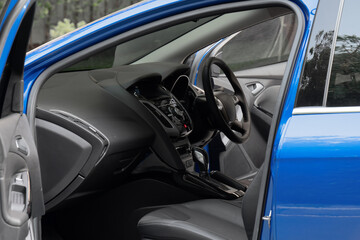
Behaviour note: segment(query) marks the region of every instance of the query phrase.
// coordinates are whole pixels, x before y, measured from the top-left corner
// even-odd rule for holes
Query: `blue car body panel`
[[[295,115],[288,119],[284,127],[283,133],[277,148],[271,168],[271,177],[274,185],[272,198],[273,223],[276,229],[275,239],[286,239],[290,237],[294,239],[356,239],[360,233],[360,196],[357,191],[360,187],[360,180],[358,176],[360,169],[360,128],[356,127],[360,120],[360,113],[341,113],[336,114]]]
[[[7,10],[3,9],[6,11],[2,20],[1,19],[0,30],[1,30],[6,20],[11,12],[14,8],[18,1],[12,0],[14,1],[10,1],[7,8],[5,9]]]
[[[11,28],[7,34],[7,36],[5,44],[3,45],[3,49],[0,49],[1,54],[0,57],[0,76],[2,76],[3,70],[7,61],[12,46],[17,32],[20,26],[22,18],[23,18],[27,10],[30,3],[30,0],[29,0],[25,2],[23,6],[24,6],[18,14],[11,27]],[[1,22],[0,29],[1,33],[4,34],[5,29],[3,29],[4,25],[11,13],[14,9],[16,5],[19,1],[15,0],[11,0],[6,10],[4,17]]]

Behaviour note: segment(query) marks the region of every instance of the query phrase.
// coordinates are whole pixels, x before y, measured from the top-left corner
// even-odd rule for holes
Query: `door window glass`
[[[327,103],[326,105],[330,107],[343,106],[360,106],[360,28],[356,27],[356,23],[360,20],[358,13],[358,9],[360,9],[360,1],[356,0],[346,0],[343,10],[339,29],[337,37],[335,51],[332,68],[328,92]]]
[[[297,25],[296,21],[294,13],[276,18],[250,27],[240,32],[232,39],[217,53],[217,57],[222,58],[234,72],[273,64],[281,62],[287,61],[295,35]]]
[[[339,12],[340,1],[320,1],[319,5],[316,12],[316,15],[308,45],[305,60],[304,68],[300,80],[296,104],[296,107],[319,106],[323,106],[325,85],[326,85],[327,73],[329,68],[330,58],[334,37],[334,31],[336,24],[337,16]]]

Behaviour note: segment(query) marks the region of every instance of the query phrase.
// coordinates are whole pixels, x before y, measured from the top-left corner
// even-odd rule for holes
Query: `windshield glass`
[[[108,68],[129,64],[134,62],[142,58],[150,53],[189,32],[216,18],[216,15],[211,17],[203,18],[195,21],[191,21],[180,24],[157,31],[123,43],[94,55],[71,66],[63,71],[74,71],[95,69]]]

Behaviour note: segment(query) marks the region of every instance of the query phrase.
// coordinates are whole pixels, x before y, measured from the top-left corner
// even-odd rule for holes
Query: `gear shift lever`
[[[201,148],[196,147],[192,148],[192,154],[194,162],[196,162],[197,163],[199,167],[200,173],[199,172],[200,177],[204,178],[208,178],[209,176],[209,171],[208,173],[209,167],[209,160],[207,152],[203,149]]]

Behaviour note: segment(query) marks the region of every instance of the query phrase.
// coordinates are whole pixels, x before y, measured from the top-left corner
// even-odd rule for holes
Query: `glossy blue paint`
[[[11,0],[9,3],[8,7],[2,11],[6,11],[4,17],[1,22],[0,27],[0,31],[3,26],[5,22],[5,21],[8,17],[11,12],[16,4],[17,4],[18,0]]]
[[[31,52],[27,55],[25,63],[24,76],[25,83],[24,87],[25,91],[24,96],[24,113],[27,109],[27,101],[32,86],[37,77],[46,69],[53,64],[71,55],[88,47],[124,32],[142,25],[176,14],[204,7],[229,2],[236,2],[236,0],[199,0],[195,1],[191,0],[149,0],[117,12],[104,18],[94,22],[62,37],[40,47]]]
[[[21,21],[25,14],[28,8],[31,0],[27,0],[23,5],[11,28],[8,32],[4,32],[5,29],[2,29],[1,35],[2,34],[7,34],[6,41],[4,45],[3,49],[0,49],[1,54],[0,59],[0,76],[2,76],[3,72],[3,70],[7,61],[11,48],[17,32],[18,28],[20,27]],[[16,5],[18,1],[16,0],[11,0],[7,9],[4,17],[1,24],[1,28],[3,28],[5,23],[7,18],[12,14],[11,12],[14,8]]]
[[[360,234],[360,195],[358,191],[360,187],[360,180],[358,176],[360,171],[360,129],[358,125],[360,118],[360,113],[340,114],[297,115],[290,118],[285,126],[283,135],[279,143],[272,169],[272,173],[274,181],[273,199],[274,205],[273,209],[274,215],[273,224],[276,225],[276,239],[304,239],[356,239]]]

